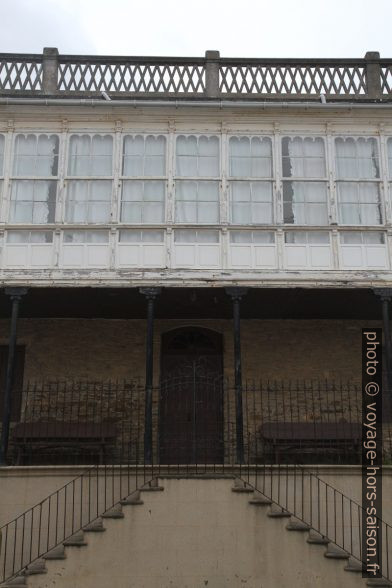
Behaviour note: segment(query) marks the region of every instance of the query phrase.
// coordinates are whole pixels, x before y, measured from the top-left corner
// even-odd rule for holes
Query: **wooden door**
[[[223,374],[222,357],[222,336],[206,329],[192,328],[181,328],[163,335],[162,340],[159,434],[160,450],[160,462],[167,464],[220,463],[223,461],[223,409],[222,378]]]
[[[16,350],[15,361],[14,381],[13,385],[12,398],[11,421],[16,422],[20,421],[23,382],[25,351],[24,346],[17,346]],[[4,392],[8,354],[8,346],[0,346],[0,419],[3,419],[4,409]]]

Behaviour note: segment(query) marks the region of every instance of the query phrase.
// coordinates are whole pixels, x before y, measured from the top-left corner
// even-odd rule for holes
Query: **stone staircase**
[[[385,580],[362,580],[360,563],[339,547],[241,480],[230,475],[218,475],[183,477],[179,475],[155,479],[123,500],[45,555],[28,566],[19,574],[4,584],[2,588],[25,586],[32,588],[104,588],[110,584],[111,588],[195,588],[201,586],[216,588],[241,586],[252,588],[298,588],[323,588],[327,586],[351,588],[358,586],[392,587],[392,583]],[[159,497],[164,488],[168,490],[164,499]]]
[[[268,517],[278,519],[289,519],[285,527],[287,531],[297,532],[307,534],[306,541],[308,544],[320,546],[324,548],[324,557],[336,560],[341,560],[345,562],[344,571],[356,574],[362,574],[362,565],[360,561],[350,556],[350,554],[324,536],[313,529],[308,525],[295,517],[290,513],[272,502],[269,498],[258,492],[251,486],[242,481],[237,479],[235,486],[232,489],[233,492],[252,495],[252,498],[247,503],[253,507],[268,507],[267,514]],[[392,587],[392,582],[385,579],[370,579],[364,580],[360,575],[360,579],[368,586],[379,587]]]

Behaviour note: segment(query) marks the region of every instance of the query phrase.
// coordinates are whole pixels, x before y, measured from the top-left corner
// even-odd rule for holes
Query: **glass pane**
[[[181,223],[197,223],[197,202],[193,202],[177,201],[175,207],[175,221]]]
[[[231,222],[234,224],[251,224],[252,219],[251,214],[251,203],[232,203],[231,210]]]
[[[111,135],[72,135],[70,139],[69,151],[68,174],[72,176],[108,176],[112,175],[112,161],[113,139]]]
[[[283,177],[314,178],[322,178],[326,176],[325,149],[324,140],[320,137],[308,137],[304,138],[298,137],[282,137],[282,161]]]
[[[219,241],[219,235],[218,231],[208,231],[198,230],[197,233],[197,242],[200,243],[218,243]]]
[[[111,198],[112,182],[107,180],[99,181],[82,180],[78,181],[69,181],[67,189],[66,210],[66,222],[109,222],[111,214]]]
[[[275,242],[275,235],[273,232],[265,231],[254,231],[252,232],[253,236],[253,242],[256,244],[274,244]]]
[[[11,205],[10,220],[16,222],[50,223],[54,222],[56,201],[57,181],[35,180],[19,180],[12,182],[11,190]]]
[[[270,137],[231,137],[229,141],[229,176],[240,177],[271,177],[272,173],[272,145]]]
[[[307,237],[309,245],[310,244],[328,244],[329,242],[329,233],[325,232],[313,231],[309,232],[308,233],[308,237]]]
[[[164,223],[165,207],[165,183],[162,181],[148,181],[137,180],[133,181],[123,181],[122,191],[121,222]]]
[[[139,135],[137,136],[127,136],[124,138],[123,155],[123,175],[128,176],[161,176],[166,174],[166,136],[145,136]]]
[[[230,231],[230,242],[235,243],[242,243],[247,244],[251,243],[260,244],[274,244],[274,233],[267,231]]]
[[[5,141],[5,136],[0,134],[0,176],[3,176],[4,174],[3,168],[4,164],[4,157]]]
[[[346,138],[335,138],[336,164],[336,174],[339,179],[362,178],[372,179],[380,177],[378,149],[376,139],[372,138],[363,138],[365,137],[353,138],[348,137]]]
[[[199,177],[219,177],[219,141],[217,137],[197,136],[178,136],[176,142],[176,175],[180,176]]]
[[[162,243],[164,240],[164,231],[148,230],[143,230],[142,233],[142,241],[148,243]]]
[[[315,225],[328,223],[327,192],[327,188],[325,183],[308,182],[295,182],[284,181],[283,186],[284,223],[309,224]]]
[[[252,232],[250,231],[231,231],[230,234],[230,242],[235,243],[244,243],[248,244],[252,242]]]
[[[63,239],[66,244],[70,243],[107,243],[109,239],[109,235],[107,231],[65,231]]]
[[[211,202],[212,203],[207,202],[198,204],[198,215],[197,222],[202,223],[211,224],[219,222],[219,204]]]
[[[194,230],[176,230],[174,233],[174,238],[175,242],[184,243],[195,243],[196,241],[196,231]]]
[[[53,233],[51,232],[32,231],[30,234],[30,242],[33,243],[44,243],[49,244],[53,242]]]
[[[233,202],[249,202],[251,199],[251,182],[230,182],[230,188],[231,198]]]
[[[75,231],[71,232],[68,231],[64,232],[63,239],[64,243],[68,244],[73,243],[84,243],[85,241],[85,232],[83,231]]]
[[[139,230],[120,230],[119,233],[119,242],[130,243],[140,243],[142,238],[141,235],[141,231]]]
[[[109,239],[109,235],[108,232],[104,231],[85,231],[86,239],[85,243],[108,243]]]
[[[45,135],[17,135],[15,139],[15,147],[13,173],[17,176],[56,176],[58,167],[59,139],[57,135]]]
[[[362,233],[357,231],[352,231],[348,232],[341,232],[340,235],[340,242],[343,244],[362,244]]]
[[[285,232],[285,243],[292,244],[306,244],[307,240],[306,232],[296,231]]]
[[[273,219],[272,218],[273,214],[272,213],[272,204],[266,203],[257,203],[253,202],[251,209],[252,213],[251,224],[271,224]]]
[[[375,245],[384,244],[385,242],[385,237],[384,233],[378,232],[364,232],[363,235],[363,242],[368,245]]]
[[[18,244],[28,243],[30,239],[30,232],[28,231],[7,231],[7,237],[6,235],[7,243],[11,243]]]

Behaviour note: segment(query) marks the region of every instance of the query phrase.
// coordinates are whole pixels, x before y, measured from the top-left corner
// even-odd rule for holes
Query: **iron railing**
[[[20,421],[12,423],[7,463],[34,465],[43,464],[144,464],[145,388],[141,381],[125,382],[64,382],[30,383],[14,397],[20,396]],[[244,382],[242,390],[243,403],[244,461],[250,464],[281,463],[360,463],[361,420],[362,408],[360,387],[351,382],[285,381]],[[200,463],[238,463],[236,424],[237,412],[235,388],[232,382],[218,378],[184,377],[166,380],[152,391],[153,463],[177,464]],[[384,423],[384,457],[387,462],[391,456],[391,427]]]
[[[102,91],[114,98],[199,98],[285,100],[319,100],[324,95],[326,100],[367,101],[388,101],[392,92],[392,59],[380,59],[379,53],[370,52],[362,59],[243,59],[221,58],[218,51],[207,51],[204,58],[144,57],[59,55],[57,49],[45,49],[43,54],[0,54],[0,96],[102,97]]]
[[[133,497],[137,498],[136,491],[146,485],[152,484],[160,477],[176,475],[181,476],[220,475],[230,473],[244,484],[253,488],[256,495],[261,495],[271,500],[273,504],[306,524],[313,530],[342,549],[364,567],[367,555],[362,552],[362,521],[365,514],[361,505],[302,466],[294,465],[249,465],[216,467],[207,464],[174,466],[166,465],[148,466],[141,468],[126,466],[93,466],[58,490],[2,527],[0,532],[3,539],[0,554],[0,584],[22,572],[52,550],[91,524],[100,522],[100,517],[125,500]],[[382,577],[392,580],[391,569],[392,555],[391,548],[392,528],[388,523],[378,518],[380,552],[379,563]]]
[[[140,469],[130,471],[127,467],[93,466],[31,508],[0,528],[1,545],[0,552],[0,583],[14,576],[47,553],[98,519],[122,500],[131,497],[141,487],[151,482],[151,475],[149,471]]]
[[[146,484],[161,476],[176,474],[181,475],[230,473],[334,543],[358,561],[364,561],[362,550],[362,506],[307,469],[302,463],[359,463],[358,427],[361,421],[361,390],[355,383],[308,381],[243,382],[243,412],[245,459],[243,464],[236,463],[236,420],[235,389],[231,382],[217,378],[170,378],[153,390],[153,463],[146,464],[144,458],[144,386],[142,382],[71,382],[29,383],[21,393],[21,415],[19,423],[13,423],[9,458],[25,464],[96,463],[79,476],[1,528],[0,582],[14,576],[70,537],[91,523]],[[391,527],[387,522],[379,520],[382,543],[382,575],[391,578]],[[388,436],[384,445],[385,455],[390,455]]]
[[[342,549],[358,562],[365,570],[368,554],[363,552],[363,536],[362,521],[368,516],[365,510],[358,502],[347,496],[313,472],[307,470],[301,466],[265,465],[257,468],[241,468],[240,478],[255,490],[255,493],[267,497],[276,505],[293,516]],[[392,580],[392,526],[379,517],[375,517],[377,521],[377,543],[380,548],[377,553],[380,574],[386,579]]]

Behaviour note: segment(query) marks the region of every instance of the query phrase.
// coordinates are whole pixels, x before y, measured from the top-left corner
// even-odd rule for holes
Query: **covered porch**
[[[384,326],[384,336],[389,326],[389,293],[367,289],[265,288],[53,288],[9,289],[1,293],[2,452],[4,464],[160,463],[164,464],[305,463],[359,463],[361,427],[361,328]],[[388,335],[384,343],[384,413],[389,423],[388,367],[390,354]],[[387,423],[384,427],[384,461],[390,460],[390,433]]]

